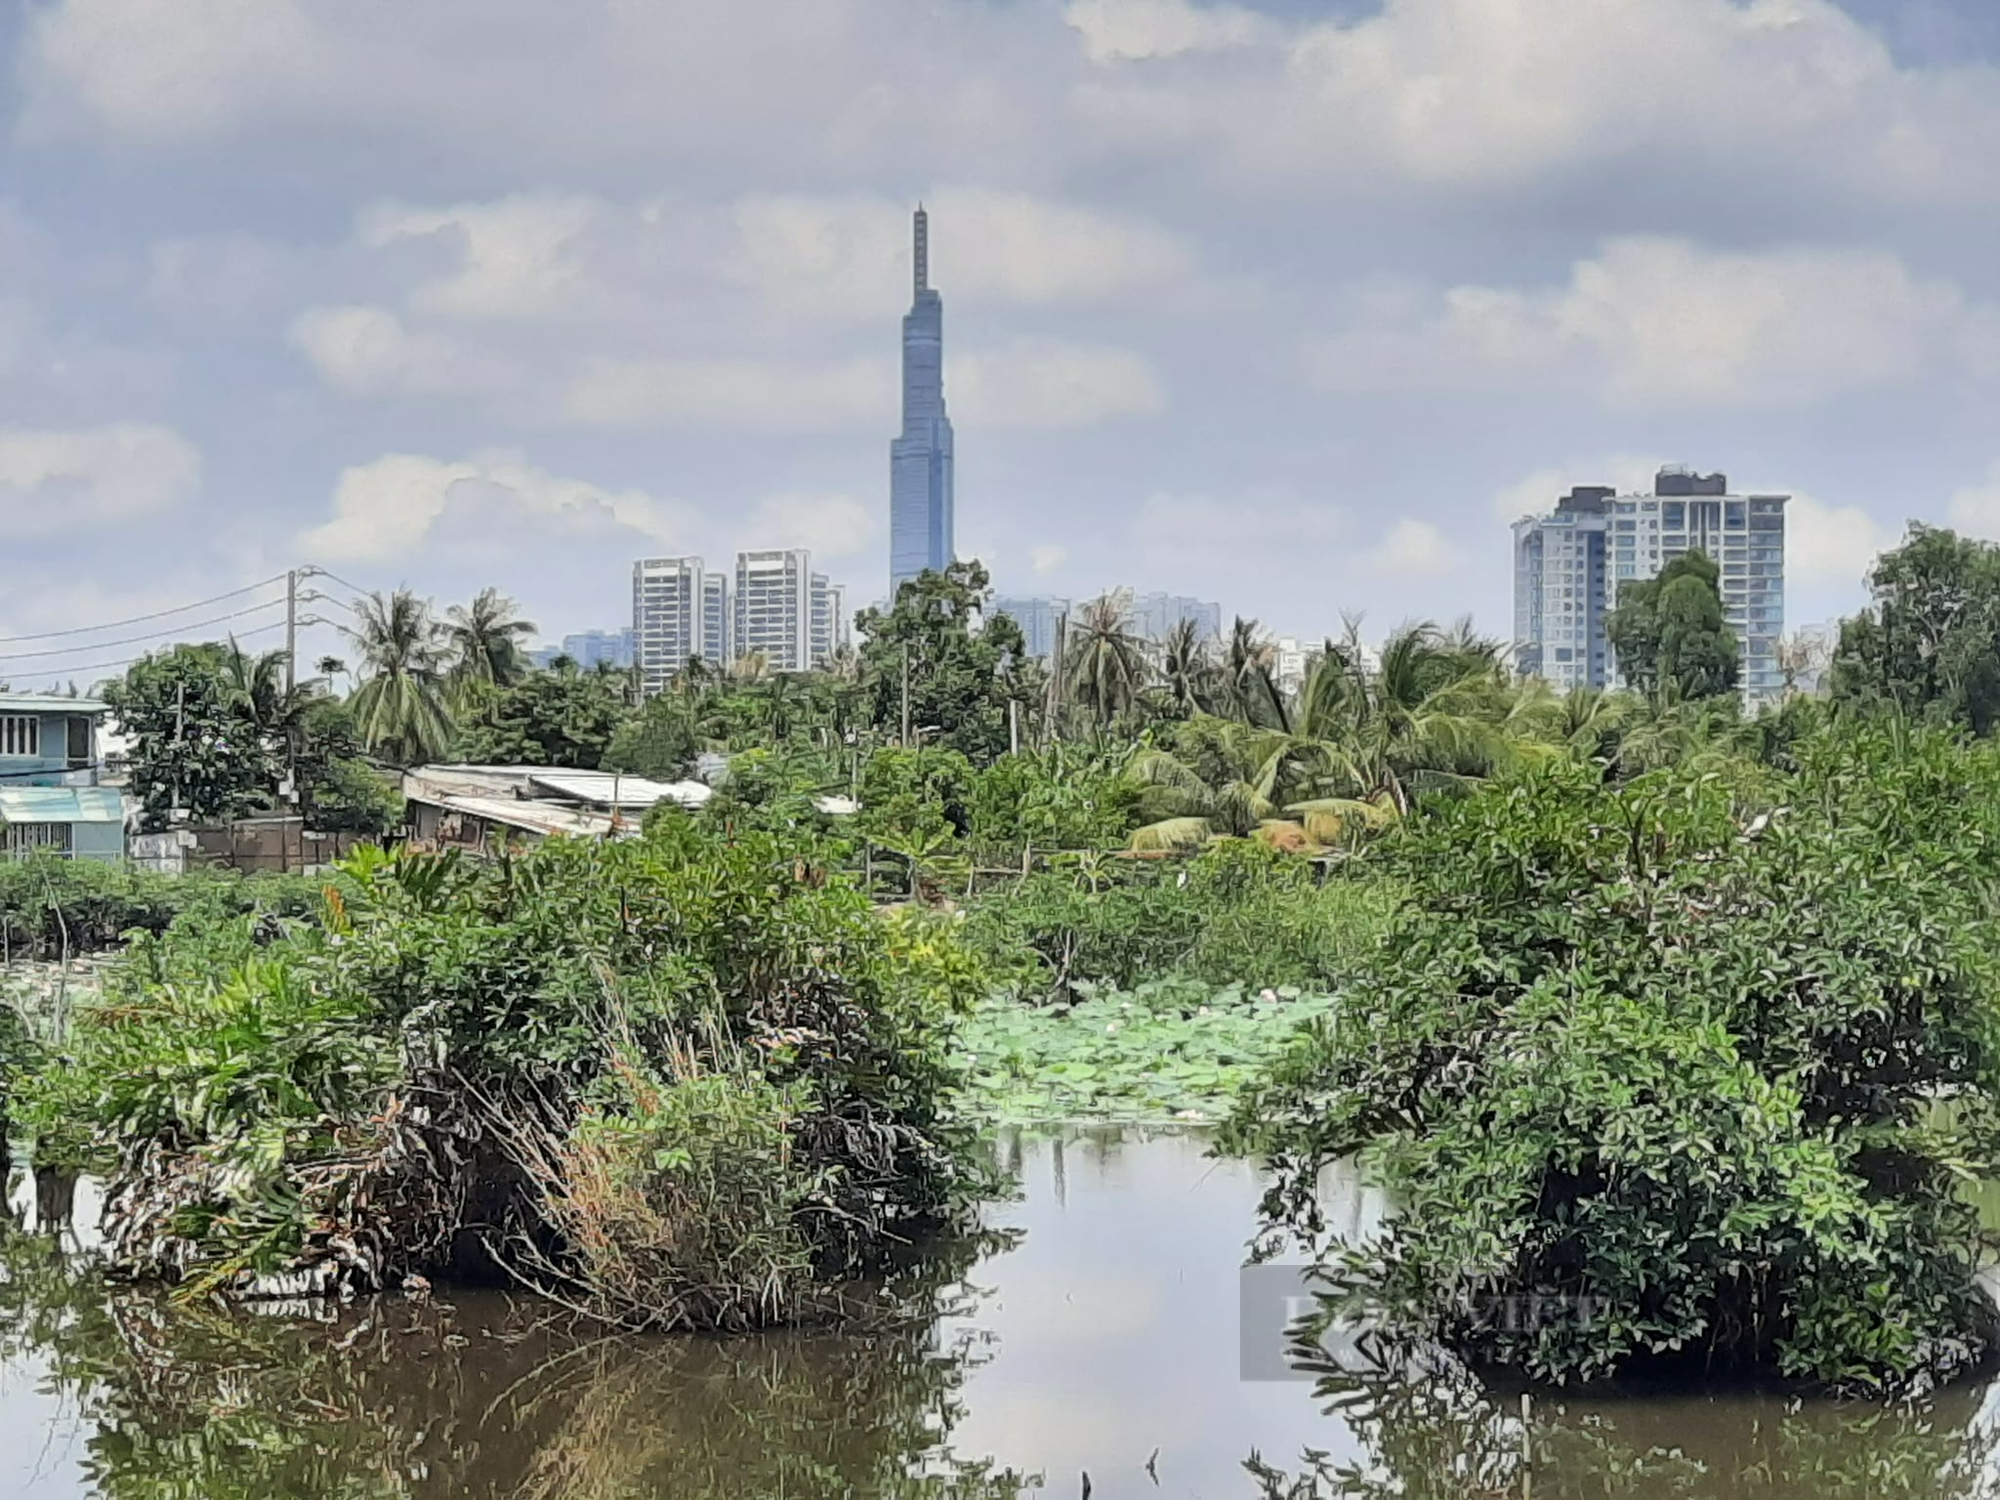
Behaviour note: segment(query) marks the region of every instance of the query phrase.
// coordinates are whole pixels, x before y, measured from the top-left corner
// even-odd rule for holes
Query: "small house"
[[[100,785],[99,730],[108,705],[95,700],[46,694],[0,692],[0,856],[15,857],[40,851],[65,857],[120,861],[125,857],[126,809],[121,791]]]

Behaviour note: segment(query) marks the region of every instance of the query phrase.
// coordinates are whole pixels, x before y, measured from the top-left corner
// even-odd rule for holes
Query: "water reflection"
[[[44,1500],[248,1500],[270,1496],[379,1500],[639,1500],[643,1497],[934,1500],[1078,1497],[1087,1471],[1094,1499],[1221,1497],[1761,1496],[1776,1500],[2000,1496],[2000,1436],[1982,1390],[1955,1389],[1923,1409],[1895,1411],[1749,1395],[1536,1404],[1525,1429],[1518,1404],[1442,1367],[1394,1380],[1322,1371],[1317,1381],[1245,1382],[1238,1377],[1238,1271],[1259,1185],[1244,1166],[1207,1161],[1197,1141],[1102,1132],[998,1142],[1022,1189],[991,1216],[1012,1238],[933,1265],[907,1289],[928,1314],[856,1331],[779,1334],[744,1340],[598,1338],[502,1296],[380,1302],[327,1316],[255,1317],[105,1288],[49,1238],[18,1232],[0,1239],[0,1493]],[[1380,1211],[1350,1178],[1331,1181],[1337,1211],[1360,1230]]]

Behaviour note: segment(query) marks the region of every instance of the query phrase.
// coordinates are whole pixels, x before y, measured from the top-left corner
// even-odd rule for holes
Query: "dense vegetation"
[[[1256,624],[1141,642],[1113,598],[1080,611],[1055,662],[1028,661],[973,563],[924,577],[863,624],[863,647],[807,675],[693,663],[643,706],[617,673],[526,666],[510,602],[491,592],[440,620],[407,593],[368,601],[356,624],[360,686],[332,705],[377,766],[440,755],[713,776],[717,792],[698,816],[656,809],[640,839],[550,846],[489,866],[364,854],[312,900],[148,913],[106,999],[17,1081],[16,1116],[62,1157],[115,1159],[109,1231],[121,1264],[197,1287],[269,1289],[280,1271],[365,1287],[420,1274],[504,1274],[621,1322],[739,1327],[816,1308],[902,1236],[954,1218],[972,1190],[963,1145],[978,1119],[1207,1117],[1248,1082],[1228,1139],[1273,1163],[1272,1227],[1316,1235],[1312,1183],[1327,1162],[1361,1151],[1401,1205],[1382,1240],[1319,1247],[1337,1285],[1387,1327],[1537,1379],[1566,1383],[1645,1367],[1769,1372],[1879,1389],[1950,1376],[1994,1349],[1965,1189],[1999,1162],[1993,921],[2000,764],[1984,738],[1999,672],[2000,550],[1921,528],[1871,574],[1872,607],[1845,625],[1823,682],[1809,650],[1788,652],[1795,690],[1753,716],[1739,706],[1713,566],[1696,556],[1621,596],[1614,633],[1636,689],[1560,694],[1510,678],[1502,650],[1464,628],[1405,625],[1368,652],[1353,625],[1287,683]],[[1496,1320],[1522,1297],[1554,1314]]]
[[[1382,851],[1411,894],[1378,953],[1327,1019],[1313,1023],[1235,1118],[1235,1140],[1269,1156],[1277,1175],[1266,1205],[1276,1221],[1312,1235],[1319,1227],[1314,1187],[1322,1166],[1361,1151],[1377,1164],[1400,1210],[1383,1239],[1332,1253],[1333,1280],[1389,1329],[1439,1339],[1475,1360],[1559,1383],[1656,1366],[1708,1372],[1766,1370],[1835,1385],[1879,1388],[1950,1376],[1994,1352],[1993,1307],[1974,1281],[1983,1248],[1964,1182],[1991,1174],[2000,1142],[2000,962],[1990,894],[2000,873],[2000,753],[1894,725],[1830,730],[1793,745],[1789,771],[1735,776],[1679,767],[1613,786],[1588,766],[1561,765],[1500,780],[1430,816]],[[1526,1305],[1537,1317],[1495,1317],[1495,1309]]]
[[[340,870],[312,918],[281,923],[183,916],[158,937],[139,936],[100,1003],[75,1015],[64,1065],[21,1080],[16,1110],[32,1128],[87,1121],[108,1171],[105,1230],[111,1258],[126,1272],[235,1292],[394,1286],[415,1275],[508,1276],[617,1322],[739,1328],[810,1311],[920,1228],[951,1222],[967,1200],[965,1133],[949,1119],[944,1034],[971,972],[949,935],[918,914],[879,915],[860,892],[760,833],[722,842],[680,820],[659,819],[644,838],[604,844],[551,843],[499,867],[365,852]]]

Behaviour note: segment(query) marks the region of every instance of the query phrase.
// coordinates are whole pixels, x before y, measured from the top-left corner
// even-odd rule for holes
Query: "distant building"
[[[733,623],[729,579],[725,573],[703,574],[701,601],[704,659],[715,665],[725,665],[735,658]]]
[[[745,551],[736,556],[733,641],[736,658],[760,655],[772,672],[795,672],[807,670],[813,663],[814,579],[808,549]]]
[[[1221,641],[1221,609],[1219,604],[1185,596],[1177,596],[1164,593],[1150,593],[1134,596],[1131,607],[1132,627],[1136,634],[1155,643],[1163,641],[1176,625],[1184,621],[1193,621],[1200,639],[1213,643]]]
[[[891,449],[890,601],[902,585],[926,569],[942,571],[953,561],[954,437],[943,393],[943,314],[940,294],[928,285],[928,216],[920,206],[914,216],[914,295],[912,308],[903,321],[902,360],[902,429]]]
[[[1049,596],[1012,596],[994,598],[987,610],[988,617],[1005,613],[1019,626],[1025,639],[1028,657],[1047,660],[1055,654],[1061,622],[1069,615],[1073,605],[1069,599]]]
[[[633,565],[633,659],[640,672],[642,694],[654,696],[695,657],[720,666],[729,659],[727,632],[716,629],[717,614],[727,621],[726,580],[708,574],[700,557],[644,559]],[[719,590],[726,596],[719,608],[714,601]]]
[[[1279,637],[1272,641],[1272,676],[1282,692],[1298,693],[1304,686],[1316,648],[1309,648],[1296,637]]]
[[[831,583],[824,574],[813,574],[811,585],[811,659],[814,666],[824,665],[849,644],[849,639],[844,586]]]
[[[563,636],[558,646],[539,649],[529,655],[537,667],[547,668],[557,657],[567,657],[587,671],[603,664],[622,669],[633,665],[635,652],[635,632],[630,628],[617,631],[591,631]]]
[[[1731,495],[1725,476],[1672,467],[1659,470],[1651,495],[1619,495],[1606,487],[1577,487],[1546,517],[1526,517],[1514,524],[1516,665],[1520,671],[1563,687],[1610,685],[1621,681],[1604,626],[1622,583],[1656,576],[1665,564],[1696,549],[1718,564],[1724,619],[1738,640],[1741,652],[1740,685],[1746,703],[1754,707],[1779,699],[1785,686],[1778,647],[1784,624],[1785,495]]]
[[[117,863],[125,858],[126,809],[122,792],[100,784],[99,723],[108,710],[102,701],[53,695],[0,692],[0,857],[15,858],[36,853]]]

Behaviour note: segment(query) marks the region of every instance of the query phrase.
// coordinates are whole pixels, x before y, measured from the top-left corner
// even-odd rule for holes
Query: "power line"
[[[243,595],[285,581],[286,574],[280,573],[265,580],[185,605],[94,625],[64,630],[0,637],[0,644],[77,636],[149,621],[185,613]]]
[[[282,608],[286,600],[274,599],[225,614],[134,636],[111,640],[94,641],[66,648],[51,648],[20,653],[0,653],[0,661],[13,661],[42,657],[69,655],[164,638],[185,631],[192,631],[275,608]]]
[[[81,665],[29,669],[33,674],[72,678],[88,673],[127,666],[146,658],[142,655],[119,660]],[[255,627],[239,634],[238,639],[244,639],[284,628],[285,621],[276,621],[267,625]]]

